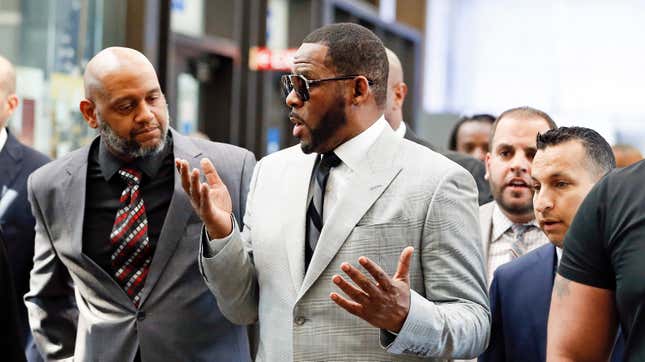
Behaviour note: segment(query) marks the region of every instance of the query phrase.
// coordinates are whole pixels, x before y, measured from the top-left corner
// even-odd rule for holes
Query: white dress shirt
[[[0,152],[2,151],[6,143],[8,138],[8,134],[5,127],[2,127],[0,130]]]
[[[500,209],[496,202],[493,209],[492,224],[492,232],[488,255],[487,275],[489,286],[492,281],[494,272],[500,265],[510,262],[513,258],[510,251],[515,241],[515,236],[512,228],[513,224]],[[540,228],[534,218],[528,224],[535,226],[524,233],[524,244],[528,246],[526,253],[549,242],[549,240]]]
[[[404,138],[407,128],[406,124],[403,120],[395,131],[395,134],[402,138]]]
[[[342,161],[340,165],[331,169],[325,190],[323,206],[323,224],[324,224],[346,189],[353,174],[358,168],[370,148],[388,124],[382,115],[378,120],[365,130],[353,138],[340,145],[333,151]],[[310,182],[309,195],[308,200],[310,200],[313,194],[313,183]]]

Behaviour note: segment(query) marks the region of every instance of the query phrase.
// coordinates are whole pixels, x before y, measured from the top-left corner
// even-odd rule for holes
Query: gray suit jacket
[[[268,156],[257,164],[251,184],[242,235],[236,230],[211,258],[200,252],[201,264],[207,283],[216,296],[222,313],[235,323],[246,324],[259,320],[259,341],[257,361],[409,361],[425,357],[444,358],[478,356],[485,348],[489,337],[490,317],[478,226],[476,185],[466,170],[427,148],[396,136],[387,126],[372,147],[325,223],[308,270],[304,269],[305,216],[307,194],[315,155],[304,155],[298,145]],[[330,282],[333,275],[339,273],[342,261],[357,264],[358,257],[364,255],[377,262],[390,276],[395,272],[400,253],[407,245],[415,248],[410,271],[412,294],[409,314],[398,337],[377,329],[340,308],[329,297],[330,292],[339,290]]]
[[[492,235],[493,217],[493,212],[495,205],[496,201],[492,201],[488,203],[480,206],[479,211],[480,229],[484,259],[484,260],[488,260],[488,253],[490,245]]]
[[[29,196],[36,222],[35,261],[31,275],[30,290],[25,297],[30,323],[38,346],[49,361],[72,357],[78,361],[132,361],[139,347],[142,361],[244,361],[250,358],[245,328],[233,325],[220,314],[214,297],[207,288],[197,266],[201,222],[194,212],[176,174],[173,195],[144,287],[144,293],[139,309],[135,308],[123,290],[108,273],[82,252],[82,235],[89,145],[50,163],[33,174],[29,180]],[[238,147],[188,138],[173,131],[174,156],[189,160],[192,167],[199,167],[199,160],[205,156],[212,160],[232,196],[234,212],[237,217],[242,215],[255,158],[251,153]]]

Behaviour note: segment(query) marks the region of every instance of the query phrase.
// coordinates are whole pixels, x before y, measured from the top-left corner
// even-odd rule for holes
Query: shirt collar
[[[164,159],[172,152],[172,137],[171,132],[168,132],[165,148],[162,151],[154,155],[135,159],[131,164],[143,172],[147,176],[151,178],[155,177],[163,164]],[[98,158],[101,171],[106,180],[109,181],[121,167],[128,164],[111,153],[102,138],[99,141],[99,151]]]
[[[497,241],[503,234],[511,228],[514,223],[505,215],[499,207],[496,202],[494,205],[492,220],[492,235],[491,242]],[[539,228],[539,227],[535,219],[532,219],[528,224]]]
[[[352,171],[356,170],[364,158],[367,152],[388,124],[383,116],[382,116],[369,127],[356,136],[340,145],[333,151]]]
[[[6,143],[8,138],[8,134],[6,128],[4,127],[3,126],[0,130],[0,152],[2,151]]]
[[[402,138],[404,138],[407,130],[407,127],[404,121],[401,121],[400,125],[399,126],[395,131],[395,134]]]

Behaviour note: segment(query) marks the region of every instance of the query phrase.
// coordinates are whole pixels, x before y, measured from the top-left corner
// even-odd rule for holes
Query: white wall
[[[461,113],[485,112],[498,113],[513,106],[530,105],[543,109],[553,115],[560,124],[589,126],[595,128],[611,141],[624,129],[633,135],[634,125],[641,123],[645,127],[645,1],[635,0],[429,0],[425,67],[426,71],[424,107],[426,111]]]

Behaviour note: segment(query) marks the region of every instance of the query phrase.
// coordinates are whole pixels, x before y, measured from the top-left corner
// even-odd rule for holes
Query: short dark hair
[[[328,64],[341,75],[363,75],[373,83],[371,87],[375,97],[376,104],[380,107],[385,106],[389,64],[383,43],[372,31],[360,25],[352,23],[337,23],[324,26],[315,30],[304,39],[302,43],[319,43],[328,47],[327,57]]]
[[[462,116],[457,122],[452,130],[449,141],[449,149],[455,151],[457,150],[457,138],[460,127],[464,124],[470,122],[478,122],[487,123],[492,125],[495,121],[495,117],[489,114],[475,114],[471,116]]]
[[[589,164],[595,176],[600,177],[616,167],[615,157],[611,147],[605,139],[598,133],[592,129],[581,127],[559,127],[561,128],[552,129],[542,134],[538,134],[536,138],[537,150],[543,150],[550,146],[555,146],[566,142],[575,140],[580,141],[585,150]]]
[[[496,130],[497,126],[502,119],[508,116],[513,115],[519,116],[524,118],[535,117],[541,118],[549,125],[549,129],[553,129],[557,128],[557,126],[553,119],[545,112],[538,109],[527,106],[522,106],[520,107],[512,108],[505,111],[500,114],[495,121],[492,126],[491,130],[489,146],[489,151],[492,150],[493,143]]]

